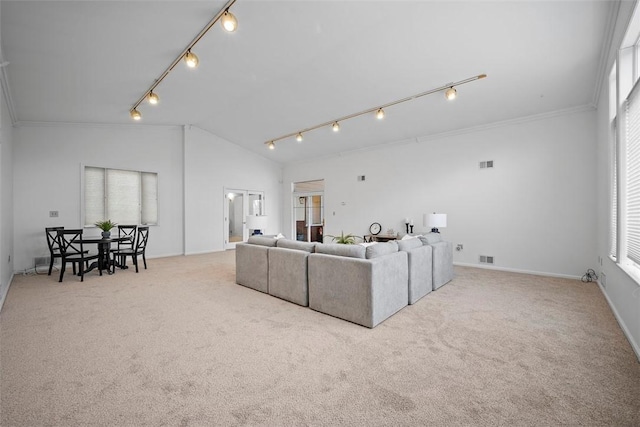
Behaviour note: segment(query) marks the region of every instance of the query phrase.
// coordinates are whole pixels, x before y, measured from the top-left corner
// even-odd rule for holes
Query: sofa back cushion
[[[419,239],[426,245],[437,243],[442,241],[442,236],[438,233],[428,233],[423,236],[420,236]]]
[[[315,248],[316,253],[320,253],[330,255],[341,256],[355,258],[365,258],[365,249],[362,245],[340,244],[318,244]]]
[[[271,247],[275,247],[278,240],[272,237],[256,236],[250,236],[247,243],[251,244]]]
[[[305,242],[287,239],[277,239],[277,247],[282,248],[299,250],[308,252],[313,253],[316,246],[316,242]]]
[[[394,241],[388,241],[390,242],[381,243],[367,247],[365,255],[366,259],[371,259],[386,255],[393,253],[398,252],[398,244]]]
[[[416,238],[413,238],[409,239],[401,240],[397,242],[399,251],[409,251],[412,249],[424,246],[422,241],[420,239]]]

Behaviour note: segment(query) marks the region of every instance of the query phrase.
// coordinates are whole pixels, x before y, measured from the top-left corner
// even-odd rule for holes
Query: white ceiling
[[[190,71],[181,62],[157,88],[161,103],[154,107],[144,103],[139,107],[145,125],[192,124],[271,159],[285,163],[527,116],[593,104],[614,1],[308,1],[238,0],[231,10],[240,21],[236,33],[225,33],[218,23],[195,47],[201,66]],[[226,2],[220,1],[1,1],[1,41],[18,122],[46,122],[131,124],[129,109]],[[458,99],[448,103],[440,92],[387,109],[385,121],[363,116],[344,122],[338,135],[326,127],[308,133],[300,145],[292,138],[278,144],[275,151],[266,150],[264,142],[282,135],[483,73],[489,78],[458,87]]]

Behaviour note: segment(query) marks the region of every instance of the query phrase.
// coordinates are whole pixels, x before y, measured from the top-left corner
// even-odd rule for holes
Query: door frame
[[[262,215],[266,215],[265,210],[265,198],[264,191],[241,189],[234,187],[223,187],[223,248],[226,250],[235,249],[237,242],[229,242],[229,220],[228,216],[229,210],[229,201],[228,194],[231,193],[242,194],[243,200],[242,222],[243,226],[242,238],[242,242],[247,242],[249,235],[249,231],[246,225],[246,217],[249,213],[249,197],[252,195],[260,195],[262,202]]]

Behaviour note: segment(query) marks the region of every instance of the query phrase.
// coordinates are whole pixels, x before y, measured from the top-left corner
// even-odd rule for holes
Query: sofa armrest
[[[259,245],[244,243],[236,243],[236,283],[240,284],[259,291],[268,293],[268,253],[269,247]]]
[[[454,275],[453,266],[453,250],[452,243],[447,241],[441,241],[430,245],[433,250],[433,290],[435,290],[452,280]]]

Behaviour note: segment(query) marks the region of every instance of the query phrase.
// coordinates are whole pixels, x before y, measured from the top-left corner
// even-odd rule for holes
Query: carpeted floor
[[[468,268],[456,268],[456,279],[371,330],[333,318],[235,284],[234,252],[202,255],[149,260],[149,270],[116,272],[114,276],[87,275],[84,284],[70,274],[59,284],[56,276],[15,276],[0,317],[1,426],[120,426],[307,425],[554,426],[559,425],[640,426],[640,365],[596,284]]]

